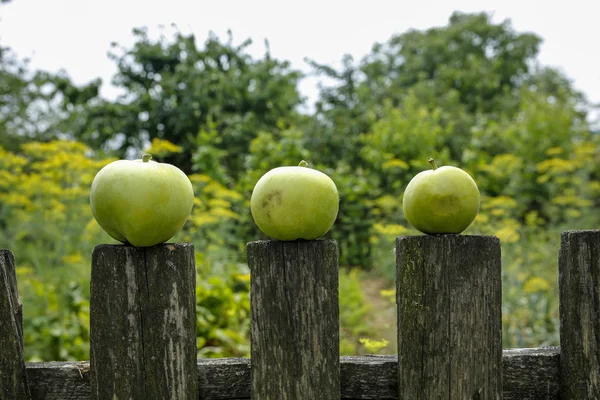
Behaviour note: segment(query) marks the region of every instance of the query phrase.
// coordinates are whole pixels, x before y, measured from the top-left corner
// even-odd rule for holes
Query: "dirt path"
[[[397,333],[396,322],[397,318],[396,313],[395,301],[381,295],[381,290],[389,290],[394,288],[383,278],[367,277],[362,282],[362,290],[366,300],[373,308],[370,322],[377,332],[377,336],[372,338],[376,340],[386,339],[389,343],[387,347],[381,350],[378,354],[395,354],[397,347]]]

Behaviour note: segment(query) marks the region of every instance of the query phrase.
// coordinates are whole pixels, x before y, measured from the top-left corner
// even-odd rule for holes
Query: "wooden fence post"
[[[248,262],[251,272],[251,338],[252,400],[334,400],[340,398],[338,282],[338,251],[336,242],[332,240],[286,242],[278,241],[260,241],[247,243]]]
[[[587,230],[585,231],[567,231],[562,233],[559,257],[560,326],[561,364],[561,398],[567,400],[592,399],[600,399],[600,230]]]
[[[407,400],[448,399],[477,399],[498,400],[502,399],[501,255],[499,238],[487,236],[439,235],[425,236],[398,237],[396,245],[397,267],[398,343],[398,399]]]
[[[100,245],[93,250],[90,303],[91,341],[90,358],[90,375],[92,400],[147,400],[152,399],[197,400],[198,383],[196,336],[195,266],[193,245],[172,243],[145,248],[119,245]]]
[[[22,323],[22,308],[18,298],[16,274],[13,254],[8,250],[0,250],[0,400],[27,400],[31,398],[24,361]]]

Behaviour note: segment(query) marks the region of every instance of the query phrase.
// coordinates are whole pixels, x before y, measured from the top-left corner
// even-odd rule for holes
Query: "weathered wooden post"
[[[398,398],[404,400],[449,399],[479,399],[498,400],[502,399],[501,255],[499,238],[487,236],[439,235],[433,236],[397,237],[396,249],[397,263],[398,346]]]
[[[587,230],[585,231],[567,231],[562,233],[559,257],[560,326],[561,364],[561,399],[569,400],[590,399],[600,399],[600,230]]]
[[[252,242],[247,245],[248,261],[251,271],[251,336],[252,400],[332,400],[340,398],[339,354],[338,262],[338,251],[336,242],[332,240],[282,242],[273,240]]]
[[[164,244],[146,248],[118,245],[100,245],[95,248],[92,257],[90,308],[91,336],[90,373],[92,400],[145,400],[154,399],[197,400],[197,384],[198,380],[196,338],[195,265],[193,245],[187,244]]]
[[[27,400],[31,398],[24,361],[22,325],[22,307],[18,297],[16,274],[13,254],[8,250],[0,250],[0,400]]]

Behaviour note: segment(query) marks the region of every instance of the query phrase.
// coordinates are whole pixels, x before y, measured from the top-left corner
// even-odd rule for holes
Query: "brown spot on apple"
[[[436,215],[445,216],[451,216],[455,215],[460,212],[461,208],[461,202],[460,198],[454,195],[442,195],[440,196],[435,196],[432,200],[432,202],[435,206],[433,210]]]
[[[270,207],[275,207],[281,204],[282,200],[282,194],[280,190],[275,190],[266,195],[261,205],[263,209]]]

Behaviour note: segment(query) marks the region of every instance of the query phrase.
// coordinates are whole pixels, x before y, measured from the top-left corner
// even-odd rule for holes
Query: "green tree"
[[[548,149],[554,147],[571,148],[576,141],[586,139],[590,131],[586,121],[586,101],[562,74],[554,69],[537,65],[537,56],[541,39],[533,34],[516,32],[508,20],[495,24],[486,13],[468,14],[456,12],[451,16],[447,25],[423,30],[413,30],[393,36],[386,42],[375,44],[369,54],[357,63],[350,56],[343,57],[341,70],[311,62],[317,73],[335,81],[333,85],[322,88],[313,121],[307,129],[307,146],[312,154],[320,154],[323,146],[324,165],[352,166],[352,170],[361,171],[367,182],[368,189],[357,190],[346,209],[363,218],[338,219],[336,229],[350,235],[362,236],[361,243],[369,247],[370,230],[360,223],[373,214],[375,219],[402,218],[398,207],[378,207],[389,204],[388,195],[401,200],[402,191],[410,178],[427,167],[426,160],[434,155],[443,164],[457,163],[472,172],[491,162],[495,156],[510,153],[529,163],[514,181],[519,183],[510,195],[521,193],[521,218],[529,211],[541,209],[549,190],[536,183],[536,164],[544,160]],[[501,186],[487,187],[480,188],[494,197],[507,189]],[[352,264],[369,265],[369,260],[346,260]]]
[[[357,64],[346,55],[341,71],[313,62],[316,71],[339,83],[322,89],[315,116],[316,125],[311,134],[318,141],[322,136],[339,151],[331,154],[338,159],[343,156],[355,158],[356,153],[344,148],[356,144],[358,135],[370,131],[374,123],[384,117],[387,106],[399,107],[408,95],[415,95],[428,107],[440,107],[446,111],[442,125],[452,124],[456,134],[448,144],[453,158],[459,159],[465,145],[470,142],[470,131],[480,114],[492,119],[505,115],[510,118],[520,111],[521,97],[529,91],[543,92],[549,96],[567,102],[582,102],[582,97],[562,75],[554,69],[537,67],[536,60],[541,39],[534,34],[516,32],[508,20],[495,25],[487,13],[467,14],[456,12],[450,17],[448,25],[424,30],[413,30],[393,36],[386,42],[374,44],[371,52]]]
[[[97,98],[101,80],[95,80],[88,84],[80,87],[74,85],[69,77],[64,73],[53,74],[42,71],[32,71],[29,67],[29,60],[19,60],[8,47],[0,47],[0,145],[6,149],[17,150],[21,144],[32,140],[41,141],[48,141],[59,138],[64,138],[70,134],[70,126],[78,115],[76,111],[81,109]]]
[[[246,48],[252,43],[249,39],[235,46],[231,32],[225,43],[212,33],[201,49],[194,36],[177,33],[170,39],[163,35],[157,40],[150,39],[146,29],[134,29],[136,43],[129,49],[115,44],[111,57],[117,63],[118,71],[112,82],[125,92],[116,102],[104,101],[89,108],[80,125],[74,128],[73,135],[93,147],[114,150],[121,156],[129,149],[140,151],[145,143],[155,138],[164,139],[183,147],[183,151],[165,159],[190,172],[192,168],[192,154],[201,157],[198,147],[212,146],[221,151],[220,162],[228,175],[237,178],[243,170],[244,157],[251,141],[260,131],[273,129],[280,120],[293,121],[297,115],[296,108],[303,102],[296,88],[301,73],[291,69],[288,63],[276,60],[271,56],[267,43],[265,56],[257,61],[247,54]],[[218,136],[206,136],[205,132],[217,132]]]
[[[530,74],[532,63],[537,55],[541,39],[533,34],[515,32],[508,20],[495,25],[488,14],[465,14],[457,12],[450,17],[448,26],[432,28],[423,31],[413,30],[394,36],[386,44],[376,44],[371,52],[363,62],[361,68],[366,77],[365,81],[368,88],[363,93],[377,103],[383,98],[392,98],[397,104],[405,95],[405,89],[412,87],[421,82],[429,82],[436,95],[443,95],[452,89],[457,92],[461,103],[466,105],[468,112],[482,112],[487,113],[505,110],[510,104],[506,104],[506,94],[514,95],[513,89],[520,87]]]
[[[360,134],[366,132],[373,121],[373,115],[369,114],[368,104],[358,97],[357,91],[362,82],[362,76],[352,57],[347,55],[343,58],[341,71],[337,71],[332,67],[310,60],[306,60],[314,68],[317,75],[324,76],[339,83],[333,86],[320,85],[320,94],[315,106],[315,112],[312,119],[306,127],[310,139],[308,145],[310,149],[319,153],[320,161],[333,166],[342,160],[352,163],[360,162],[359,151],[360,147],[358,141]]]

